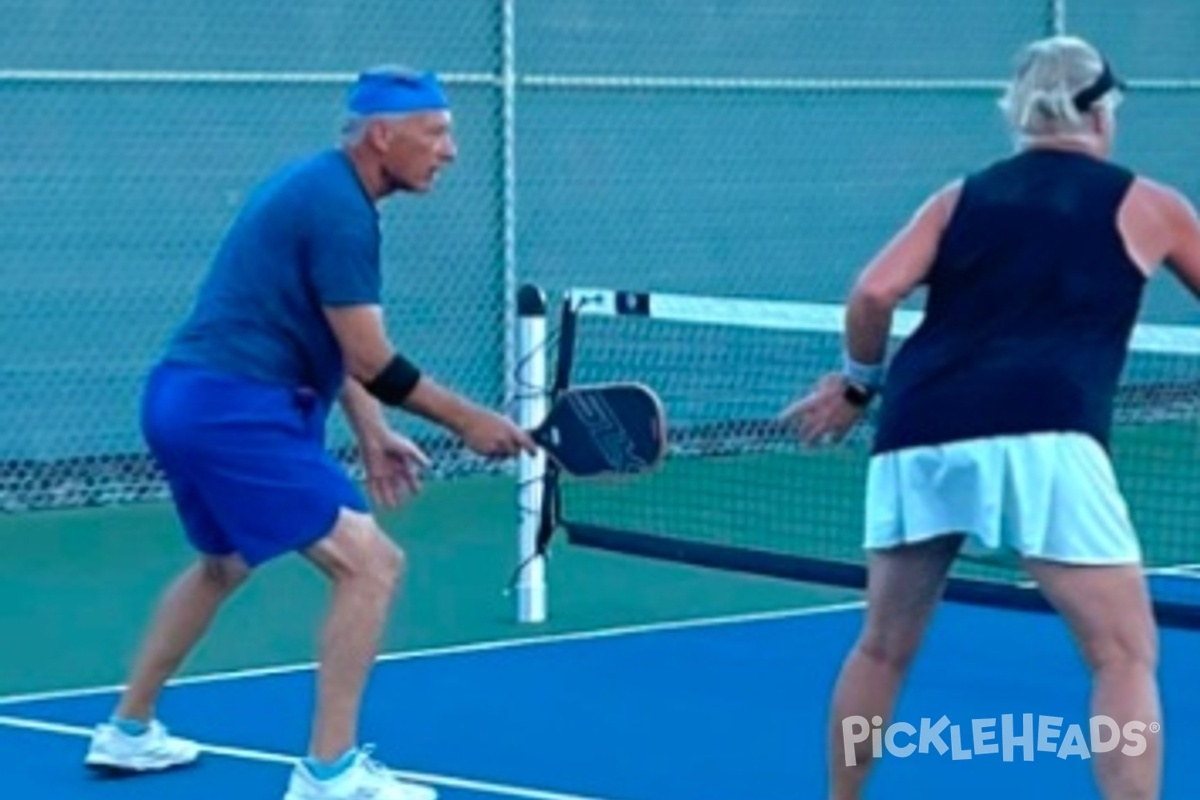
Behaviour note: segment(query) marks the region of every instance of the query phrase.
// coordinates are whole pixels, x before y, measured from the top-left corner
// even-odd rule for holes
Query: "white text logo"
[[[896,722],[883,729],[881,718],[849,717],[841,721],[846,764],[853,767],[857,762],[855,746],[870,739],[873,757],[880,758],[884,752],[899,758],[934,752],[943,756],[949,753],[953,760],[966,760],[976,756],[1001,755],[1004,761],[1013,761],[1019,751],[1023,760],[1032,761],[1037,752],[1051,753],[1061,759],[1077,757],[1087,760],[1092,754],[1110,752],[1120,747],[1123,754],[1133,756],[1143,753],[1147,745],[1145,733],[1159,733],[1160,724],[1132,721],[1121,727],[1108,716],[1095,716],[1089,720],[1086,734],[1078,723],[1063,727],[1064,718],[1052,716],[1021,715],[1019,719],[1010,714],[997,719],[973,719],[965,726],[953,724],[945,715],[935,721],[925,717],[915,726],[906,722]]]

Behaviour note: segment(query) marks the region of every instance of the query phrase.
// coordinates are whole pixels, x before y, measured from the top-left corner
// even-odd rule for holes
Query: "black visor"
[[[1077,93],[1074,98],[1074,106],[1080,112],[1086,112],[1101,98],[1114,89],[1122,91],[1126,91],[1126,84],[1114,74],[1107,61],[1104,61],[1102,72],[1094,82]]]

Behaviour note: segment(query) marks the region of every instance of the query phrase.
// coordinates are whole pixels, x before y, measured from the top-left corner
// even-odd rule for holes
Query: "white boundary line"
[[[412,771],[392,770],[393,774],[403,779],[434,785],[508,797],[523,798],[527,800],[615,800],[611,798],[603,798],[476,780]],[[200,749],[209,754],[242,760],[291,766],[296,763],[296,757],[261,750],[202,744]],[[92,736],[92,729],[82,727],[0,715],[0,726],[44,733],[85,738]]]
[[[1151,568],[1146,571],[1149,577],[1163,576],[1178,577],[1186,577],[1192,579],[1200,579],[1200,563],[1195,563],[1191,564],[1182,564],[1169,567]]]
[[[1190,564],[1182,564],[1169,567],[1161,567],[1149,568],[1144,571],[1144,575],[1148,579],[1156,577],[1169,577],[1184,578],[1190,580],[1200,580],[1200,562]],[[1023,589],[1037,589],[1037,582],[1031,579],[1018,581],[1017,586]],[[1005,564],[999,564],[995,566],[1005,567],[1010,566]],[[1154,599],[1152,590],[1152,600]]]
[[[450,657],[533,647],[547,646],[708,627],[717,627],[815,616],[859,610],[866,605],[861,600],[773,611],[757,612],[604,628],[591,630],[508,639],[490,640],[459,645],[386,653],[377,657],[377,663],[399,662],[429,658]],[[314,661],[225,671],[181,677],[169,682],[168,687],[175,687],[273,676],[315,670],[317,665]],[[118,692],[124,688],[123,684],[108,685],[44,691],[0,696],[0,710],[6,705],[82,697]]]

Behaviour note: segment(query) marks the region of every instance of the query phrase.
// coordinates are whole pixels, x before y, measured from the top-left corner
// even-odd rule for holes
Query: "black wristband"
[[[363,383],[364,388],[382,403],[391,406],[400,406],[405,402],[417,385],[421,377],[419,369],[397,352],[380,373],[370,381]]]

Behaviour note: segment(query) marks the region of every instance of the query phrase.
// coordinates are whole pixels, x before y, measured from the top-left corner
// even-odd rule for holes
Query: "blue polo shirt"
[[[379,304],[381,293],[379,212],[361,183],[347,155],[332,148],[283,167],[255,189],[225,235],[189,314],[170,340],[163,361],[193,365],[266,383],[316,391],[328,410],[335,401],[346,374],[340,348],[323,313],[323,307]]]

